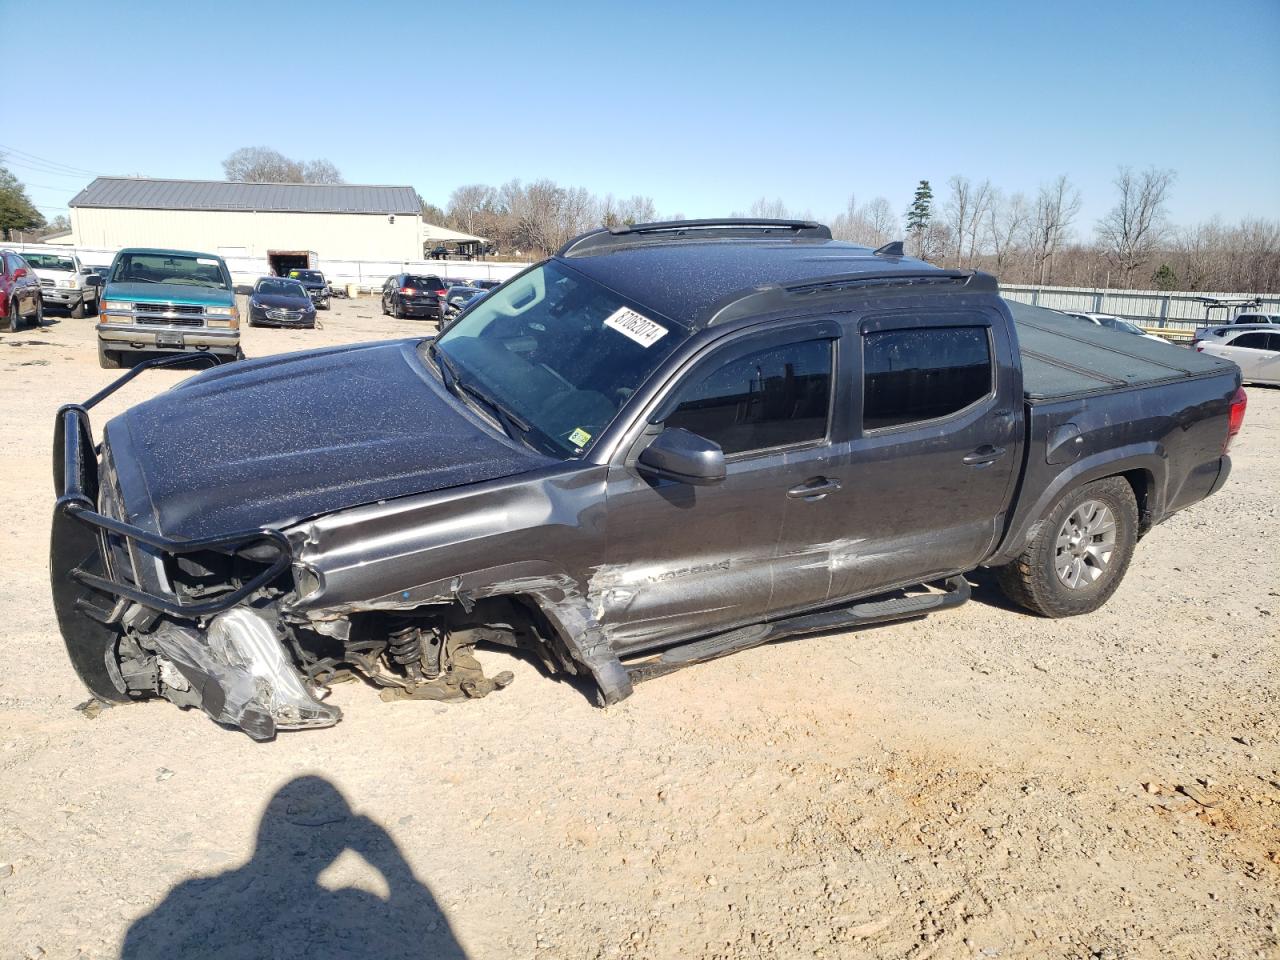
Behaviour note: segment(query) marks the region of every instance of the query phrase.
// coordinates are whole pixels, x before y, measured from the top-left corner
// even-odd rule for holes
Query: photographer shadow
[[[260,822],[256,849],[248,864],[218,875],[186,881],[174,888],[160,905],[129,927],[121,954],[124,960],[169,960],[176,957],[230,960],[343,957],[352,960],[402,958],[421,960],[465,960],[465,955],[429,889],[417,879],[391,836],[377,822],[353,812],[338,789],[322,777],[302,776],[287,783],[272,797]],[[382,875],[390,895],[385,898],[351,887],[331,890],[319,884],[319,875],[345,851],[352,850]]]

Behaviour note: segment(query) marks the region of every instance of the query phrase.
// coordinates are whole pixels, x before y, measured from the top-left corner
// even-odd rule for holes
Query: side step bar
[[[678,645],[624,667],[633,683],[655,678],[693,664],[708,661],[776,640],[800,634],[811,634],[913,618],[958,606],[970,599],[971,589],[966,578],[961,574],[945,580],[946,592],[865,602],[758,624]]]

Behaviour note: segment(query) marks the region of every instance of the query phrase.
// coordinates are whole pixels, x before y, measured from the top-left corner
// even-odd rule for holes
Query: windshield
[[[51,254],[31,253],[23,253],[23,259],[34,269],[44,269],[75,272],[75,264],[73,258]]]
[[[589,448],[645,379],[689,335],[687,331],[662,317],[628,305],[616,294],[553,260],[531,270],[475,304],[434,344],[463,387],[473,387],[529,425],[530,442],[559,456],[576,457]]]
[[[116,261],[109,282],[134,282],[178,284],[217,289],[228,289],[228,282],[219,260],[213,257],[160,253],[121,253]]]
[[[290,270],[289,277],[300,281],[316,283],[320,283],[324,282],[324,278],[321,272],[308,270]]]
[[[284,279],[265,279],[258,282],[255,294],[282,296],[290,296],[304,299],[308,296],[304,288],[296,281]]]
[[[440,290],[445,289],[445,284],[439,277],[433,276],[424,276],[406,275],[403,279],[403,286],[411,288],[420,288],[434,290]]]

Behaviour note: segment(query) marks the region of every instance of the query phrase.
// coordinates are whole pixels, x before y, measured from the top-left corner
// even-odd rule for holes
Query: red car
[[[0,313],[11,331],[20,330],[26,321],[31,320],[34,326],[41,326],[43,310],[39,279],[24,259],[14,251],[0,251]]]

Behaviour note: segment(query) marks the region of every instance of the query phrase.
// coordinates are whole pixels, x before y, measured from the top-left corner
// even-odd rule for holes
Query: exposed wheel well
[[[1154,519],[1150,499],[1151,493],[1154,488],[1154,478],[1149,470],[1141,469],[1135,469],[1119,474],[1130,486],[1137,502],[1139,523],[1138,528],[1139,537],[1144,535],[1154,526]]]

